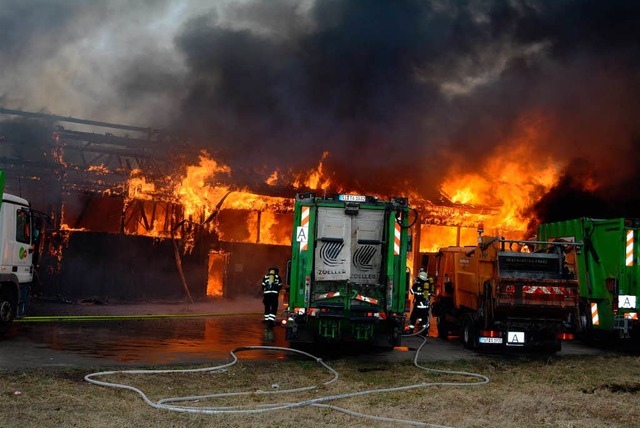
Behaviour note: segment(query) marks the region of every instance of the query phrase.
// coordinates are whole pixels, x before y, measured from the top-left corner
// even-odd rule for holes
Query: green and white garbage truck
[[[0,191],[2,195],[0,207],[0,337],[8,332],[14,320],[26,316],[29,299],[30,287],[33,281],[34,227],[32,211],[28,201],[20,197],[4,193],[5,176],[4,172],[0,171]]]
[[[577,257],[577,265],[579,285],[580,320],[579,327],[580,333],[587,339],[611,336],[627,339],[631,337],[640,338],[640,269],[639,262],[640,220],[623,218],[603,219],[579,218],[577,219],[541,224],[538,228],[538,239],[547,240],[581,241],[585,244]]]
[[[410,239],[409,230],[417,216],[406,198],[399,197],[383,200],[373,196],[342,194],[326,197],[318,197],[311,193],[296,194],[294,210],[294,222],[292,246],[292,258],[287,269],[286,308],[283,321],[286,327],[286,338],[291,344],[327,342],[342,343],[347,342],[389,347],[398,345],[405,325],[405,305],[409,281],[407,270],[407,254]]]

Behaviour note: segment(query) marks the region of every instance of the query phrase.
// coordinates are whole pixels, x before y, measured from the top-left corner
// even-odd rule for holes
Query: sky
[[[572,215],[640,214],[640,193],[637,189],[640,130],[640,2],[629,0],[486,0],[263,0],[186,0],[0,0],[0,107],[163,129],[177,132],[225,161],[236,173],[265,178],[275,170],[309,171],[328,152],[324,166],[334,180],[355,191],[376,188],[388,193],[404,187],[429,196],[446,176],[463,173],[494,174],[485,167],[498,155],[508,153],[524,141],[530,150],[522,161],[557,165],[561,170],[560,183],[533,208],[548,219],[570,210]],[[590,205],[590,211],[574,209]]]

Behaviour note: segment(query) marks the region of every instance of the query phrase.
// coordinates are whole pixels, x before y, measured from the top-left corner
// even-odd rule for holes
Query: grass
[[[637,426],[640,419],[640,356],[583,356],[574,358],[544,357],[495,358],[489,357],[452,363],[444,362],[429,364],[430,368],[482,373],[490,378],[490,384],[469,387],[431,386],[400,392],[388,392],[341,399],[328,403],[363,413],[457,427],[556,427]],[[306,406],[299,408],[246,415],[230,414],[208,415],[179,413],[151,408],[135,392],[96,386],[82,379],[93,370],[39,370],[2,373],[0,377],[0,427],[104,427],[123,426],[194,427],[217,426],[240,427],[385,427],[391,424],[351,416],[331,409]],[[97,378],[106,381],[126,383],[142,389],[153,400],[169,397],[235,391],[268,391],[319,385],[316,390],[291,394],[251,395],[211,400],[201,400],[188,406],[248,405],[254,406],[260,403],[285,403],[364,390],[436,382],[468,382],[469,378],[457,375],[438,375],[419,370],[410,363],[365,363],[339,359],[329,365],[341,374],[339,380],[328,385],[322,385],[333,376],[314,362],[285,360],[272,361],[242,360],[225,372],[141,375],[118,374]]]

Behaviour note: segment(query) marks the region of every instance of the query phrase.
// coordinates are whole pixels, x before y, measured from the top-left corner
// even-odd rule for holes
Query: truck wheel
[[[445,319],[445,316],[440,316],[436,318],[437,329],[438,331],[438,337],[443,339],[447,339],[448,337],[448,324]]]
[[[7,331],[8,332],[13,322],[16,313],[16,309],[13,304],[11,300],[5,291],[0,291],[0,335],[4,335]]]
[[[463,334],[462,336],[465,349],[476,349],[476,342],[477,338],[476,337],[475,324],[471,316],[467,315],[464,319],[463,324]]]
[[[594,329],[592,323],[592,318],[590,308],[588,301],[582,301],[579,305],[579,318],[578,322],[580,328],[578,337],[585,343],[589,345],[595,345],[594,337],[595,339]]]

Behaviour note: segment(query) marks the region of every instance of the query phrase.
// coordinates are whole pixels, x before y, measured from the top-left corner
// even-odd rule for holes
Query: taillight
[[[609,290],[613,295],[612,301],[613,313],[616,314],[618,313],[618,308],[620,303],[618,301],[618,284],[617,284],[615,279],[611,278],[607,278],[606,282],[607,286],[607,290]],[[611,283],[611,286],[609,286],[609,283]]]
[[[609,278],[605,279],[605,284],[606,288],[609,292],[613,294],[615,291],[615,278]]]
[[[500,331],[492,330],[481,330],[479,336],[483,337],[487,337],[494,338],[502,337],[502,335]]]
[[[570,340],[574,340],[575,336],[571,333],[561,332],[556,334],[556,336],[558,340],[568,341]]]

